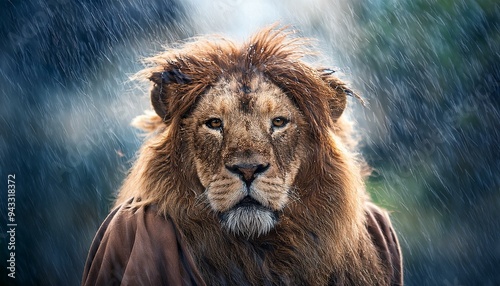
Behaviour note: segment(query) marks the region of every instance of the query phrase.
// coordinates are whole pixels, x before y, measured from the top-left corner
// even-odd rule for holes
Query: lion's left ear
[[[322,80],[334,91],[333,96],[329,100],[329,105],[332,117],[335,121],[341,116],[344,111],[346,107],[347,101],[347,96],[351,96],[355,97],[359,99],[359,96],[355,93],[342,81],[335,76],[334,75],[334,71],[330,69],[320,69],[319,71]]]

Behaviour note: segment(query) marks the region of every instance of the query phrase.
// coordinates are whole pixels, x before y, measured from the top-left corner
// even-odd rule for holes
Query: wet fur
[[[327,285],[388,285],[386,270],[379,259],[365,227],[363,205],[367,199],[361,174],[362,163],[350,149],[356,143],[351,141],[347,124],[341,116],[346,104],[346,95],[352,92],[328,70],[314,68],[303,62],[305,40],[293,37],[289,32],[271,27],[259,32],[241,46],[222,38],[199,39],[180,48],[167,51],[148,60],[150,66],[136,76],[152,80],[151,98],[156,114],[142,115],[134,124],[152,133],[145,143],[119,194],[117,205],[134,196],[136,205],[157,204],[160,215],[169,217],[174,221],[192,253],[202,275],[208,285]],[[273,158],[272,165],[295,173],[285,194],[277,196],[276,200],[283,200],[273,206],[272,191],[262,191],[258,199],[280,215],[275,224],[264,232],[258,225],[255,235],[240,235],[226,230],[219,217],[240,198],[229,193],[207,192],[207,187],[210,183],[208,172],[218,173],[224,161],[242,157],[236,147],[249,145],[250,153]],[[256,140],[261,146],[252,146],[253,141],[239,142],[233,150],[221,146],[228,143],[214,134],[201,136],[200,125],[194,122],[209,112],[203,107],[218,98],[236,96],[240,103],[233,106],[221,106],[228,115],[233,107],[245,119],[245,110],[253,110],[251,94],[271,95],[271,103],[278,96],[285,96],[296,118],[296,129],[279,138]],[[254,130],[254,125],[241,128],[233,138],[247,138],[244,130]],[[203,144],[205,152],[199,152],[195,144]],[[219,194],[221,203],[214,203]],[[270,90],[257,92],[258,88]],[[239,217],[243,213],[232,213]]]

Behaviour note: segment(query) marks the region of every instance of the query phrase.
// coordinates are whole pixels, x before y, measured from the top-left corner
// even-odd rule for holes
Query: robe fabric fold
[[[126,204],[113,210],[102,224],[95,237],[90,248],[83,276],[82,285],[206,285],[203,280],[193,259],[174,224],[170,219],[158,215],[154,206],[131,209]],[[401,254],[398,241],[387,214],[371,203],[367,203],[365,208],[367,229],[379,253],[380,258],[390,270],[391,285],[403,285]]]

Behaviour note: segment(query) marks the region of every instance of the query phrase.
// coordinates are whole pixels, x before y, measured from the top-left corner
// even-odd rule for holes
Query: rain
[[[355,122],[361,141],[360,151],[374,170],[365,184],[374,201],[389,211],[402,247],[406,285],[500,285],[500,30],[500,4],[494,0],[368,0],[322,0],[250,1],[236,0],[200,1],[152,0],[95,1],[43,0],[0,2],[0,188],[1,223],[0,228],[0,285],[76,285],[80,283],[89,246],[100,224],[109,212],[114,196],[132,163],[144,137],[130,125],[132,119],[150,108],[146,86],[129,80],[131,76],[142,68],[141,60],[181,41],[204,34],[221,34],[241,41],[261,27],[276,23],[288,26],[302,36],[315,39],[314,44],[321,54],[311,60],[336,70],[365,101],[364,105],[355,99],[350,100],[347,116]],[[15,279],[9,277],[8,177],[15,173]]]

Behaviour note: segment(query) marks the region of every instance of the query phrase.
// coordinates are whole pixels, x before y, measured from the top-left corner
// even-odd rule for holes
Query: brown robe
[[[83,275],[82,285],[206,285],[203,280],[186,246],[182,240],[173,222],[169,219],[158,215],[154,207],[139,208],[135,210],[122,206],[112,211],[103,223],[96,235],[89,252]],[[365,207],[367,228],[379,252],[381,258],[392,270],[392,275],[391,285],[403,285],[401,255],[398,241],[387,215],[373,204],[369,203]]]

